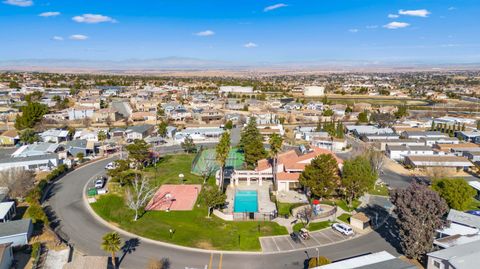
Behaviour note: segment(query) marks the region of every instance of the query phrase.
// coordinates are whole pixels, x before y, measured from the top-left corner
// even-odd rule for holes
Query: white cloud
[[[2,2],[5,4],[16,6],[23,7],[28,7],[33,5],[33,1],[29,0],[6,0]]]
[[[398,14],[399,13],[401,15],[411,16],[420,17],[428,17],[428,15],[432,13],[425,9],[420,9],[418,10],[399,10]]]
[[[394,14],[388,14],[388,18],[398,18],[399,16],[400,15]]]
[[[69,38],[72,40],[87,40],[88,38],[88,36],[79,34],[74,34],[76,35],[71,35]]]
[[[74,18],[71,19],[79,23],[86,23],[91,24],[107,22],[115,23],[118,22],[114,19],[110,17],[99,14],[82,14],[84,15],[72,17]]]
[[[264,12],[266,12],[281,8],[289,6],[283,3],[279,3],[277,4],[265,7],[264,10]]]
[[[453,11],[458,9],[457,8],[453,6],[452,6],[448,8],[449,11]]]
[[[243,47],[248,48],[255,48],[259,46],[257,44],[252,42],[249,42],[243,45],[245,46]]]
[[[52,39],[56,41],[62,41],[65,39],[63,37],[59,36],[53,36]]]
[[[393,21],[395,22],[391,22],[383,26],[384,28],[391,29],[397,29],[404,28],[410,26],[410,24],[408,23],[403,22],[399,22]]]
[[[62,13],[58,12],[45,12],[41,13],[37,16],[44,17],[53,17],[58,16]]]
[[[366,28],[369,29],[377,29],[378,27],[378,25],[367,25]]]
[[[359,29],[349,29],[349,32],[354,33],[360,32],[359,31]]]
[[[215,35],[215,32],[211,30],[207,30],[203,31],[195,33],[195,35],[204,37],[208,36],[212,36]]]

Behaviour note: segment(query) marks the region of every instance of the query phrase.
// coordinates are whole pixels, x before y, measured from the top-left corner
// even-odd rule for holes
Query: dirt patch
[[[205,241],[203,240],[198,242],[194,245],[198,248],[210,250],[215,250],[215,249],[212,245],[210,241]]]

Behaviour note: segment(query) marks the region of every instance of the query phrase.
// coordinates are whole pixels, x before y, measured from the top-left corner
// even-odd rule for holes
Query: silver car
[[[332,228],[337,231],[346,236],[354,235],[354,233],[353,229],[349,226],[345,224],[340,223],[336,223],[332,225]]]

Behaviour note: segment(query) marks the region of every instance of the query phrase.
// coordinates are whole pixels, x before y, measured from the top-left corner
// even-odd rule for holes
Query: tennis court
[[[205,171],[215,171],[219,170],[219,166],[216,160],[216,154],[215,149],[206,149],[201,151],[200,151],[193,162],[191,172],[194,174],[201,175]],[[226,161],[226,168],[235,169],[242,169],[244,166],[244,154],[240,150],[236,148],[232,148],[230,151]]]
[[[201,185],[197,184],[185,185],[174,185],[166,184],[161,186],[147,205],[145,209],[147,210],[166,211],[164,210],[173,211],[185,211],[192,210],[194,206],[198,196],[201,190]]]

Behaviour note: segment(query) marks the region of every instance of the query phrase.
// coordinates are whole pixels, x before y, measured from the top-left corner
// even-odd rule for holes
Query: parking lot
[[[319,246],[336,243],[349,239],[353,238],[357,236],[357,233],[353,236],[346,236],[335,231],[329,228],[318,231],[310,232],[310,238],[306,240],[302,240],[298,242],[293,241],[291,237],[287,235],[285,236],[281,236],[261,237],[260,241],[263,253],[271,253],[285,251],[295,250]]]

